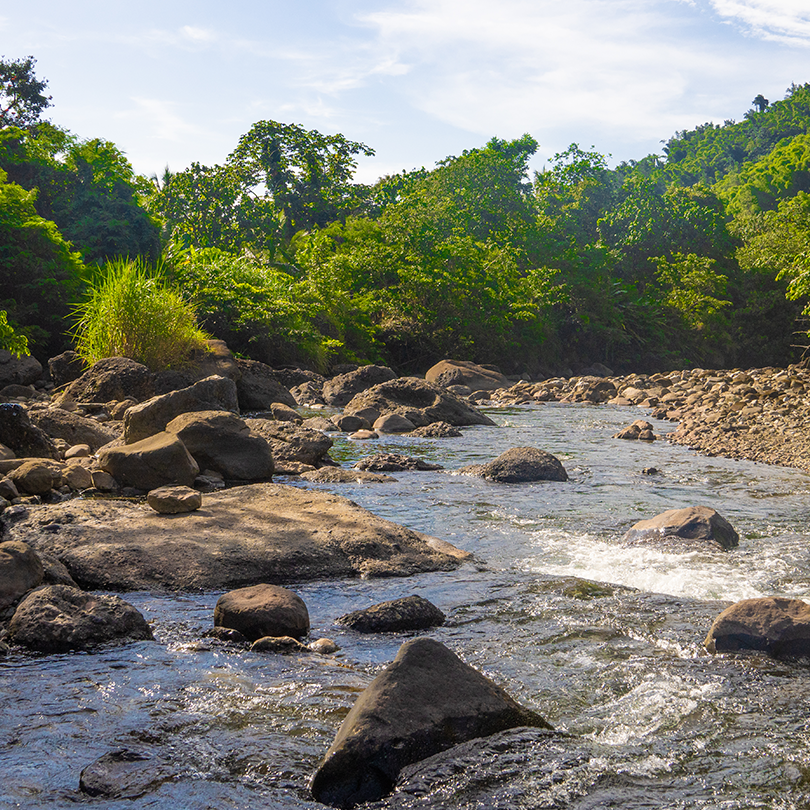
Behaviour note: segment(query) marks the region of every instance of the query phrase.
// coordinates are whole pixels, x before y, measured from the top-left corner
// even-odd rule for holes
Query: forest
[[[368,185],[353,181],[358,157],[374,155],[373,148],[349,138],[266,119],[252,125],[221,163],[148,177],[136,175],[121,148],[103,139],[80,137],[42,117],[52,102],[31,58],[0,61],[0,348],[30,352],[42,360],[73,347],[89,362],[112,353],[126,354],[157,369],[183,361],[181,349],[155,354],[125,334],[134,322],[147,319],[150,299],[158,321],[172,311],[193,342],[209,335],[224,340],[235,353],[276,366],[299,365],[326,372],[342,363],[384,362],[402,373],[419,373],[444,356],[498,365],[503,372],[538,376],[577,372],[597,362],[618,372],[649,372],[699,366],[713,368],[779,366],[801,359],[808,340],[810,297],[810,84],[792,85],[778,102],[757,95],[739,122],[706,123],[670,136],[659,154],[609,167],[609,157],[574,143],[535,173],[528,166],[539,145],[532,136],[488,142],[426,168],[406,170]]]

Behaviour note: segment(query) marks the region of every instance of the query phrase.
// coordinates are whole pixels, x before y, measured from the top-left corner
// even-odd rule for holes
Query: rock
[[[0,461],[13,459],[17,457],[13,450],[0,442]]]
[[[306,652],[310,651],[308,647],[296,639],[289,636],[282,636],[278,637],[269,636],[260,638],[253,642],[250,648],[252,652],[256,652],[282,654],[288,654]]]
[[[437,422],[414,429],[409,435],[414,437],[427,438],[455,438],[463,435],[459,429],[445,422]]]
[[[427,371],[424,377],[427,381],[446,388],[453,386],[465,386],[471,391],[489,391],[509,387],[509,381],[504,375],[497,371],[468,361],[442,360]]]
[[[282,403],[273,403],[268,409],[254,414],[256,418],[263,418],[277,421],[288,422],[293,422],[297,424],[302,424],[304,420],[298,411]]]
[[[413,432],[415,425],[408,419],[398,414],[388,414],[378,418],[373,424],[373,429],[379,433],[398,434]]]
[[[426,462],[421,459],[395,453],[368,455],[355,463],[354,468],[358,470],[365,470],[379,472],[424,471],[432,471],[444,469],[441,465]]]
[[[110,799],[136,799],[157,788],[163,783],[177,777],[175,773],[168,762],[156,759],[146,753],[127,749],[118,749],[103,755],[80,772],[79,790],[89,796]]]
[[[617,393],[615,385],[611,380],[590,376],[583,376],[578,379],[570,392],[562,401],[600,403],[606,402],[616,397]]]
[[[320,483],[388,483],[397,481],[392,477],[355,469],[350,470],[332,467],[325,467],[320,469],[301,473],[300,477],[311,482]]]
[[[322,406],[326,404],[323,398],[322,393],[323,384],[311,381],[308,381],[301,384],[292,386],[289,391],[293,396],[297,404],[303,406]]]
[[[103,643],[112,642],[122,643],[139,640],[153,640],[152,633],[145,619],[136,609],[117,596],[90,594],[65,585],[50,585],[30,593],[18,606],[8,626],[9,638],[12,642],[40,652],[53,653],[88,649]]]
[[[314,416],[303,421],[303,427],[324,432],[336,432],[340,429],[333,421],[320,416]]]
[[[70,445],[86,444],[93,453],[106,444],[116,439],[118,434],[112,429],[102,426],[99,422],[59,408],[49,408],[30,413],[31,422],[52,438],[59,438],[64,440]]]
[[[44,570],[41,560],[34,550],[26,544],[18,541],[9,541],[0,543],[0,612],[13,605],[26,593],[36,587],[44,580]]]
[[[372,427],[367,420],[359,416],[348,414],[350,415],[335,415],[331,420],[340,431],[348,433],[353,433],[362,430],[368,430]]]
[[[146,366],[124,357],[114,357],[103,359],[94,364],[77,379],[70,383],[63,393],[54,399],[54,404],[58,405],[67,402],[75,402],[80,403],[118,401],[130,398],[139,402],[154,396],[154,375]]]
[[[352,612],[338,618],[336,622],[360,633],[397,632],[419,630],[443,625],[446,619],[445,614],[428,600],[415,594],[404,598],[383,602],[365,609]]]
[[[315,801],[341,808],[351,808],[363,802],[378,800],[391,791],[401,768],[466,741],[518,726],[551,727],[540,715],[521,706],[492,681],[460,660],[456,655],[437,641],[420,637],[402,645],[395,659],[360,696],[341,726],[335,739],[313,777],[311,787]]]
[[[128,409],[124,417],[124,436],[127,444],[131,444],[163,431],[174,418],[186,413],[204,411],[227,411],[238,413],[236,385],[232,379],[213,375],[185,388],[154,397]]]
[[[237,383],[238,404],[242,412],[249,411],[262,411],[270,409],[274,403],[282,403],[294,409],[299,404],[287,388],[279,382],[273,369],[261,362],[245,359],[237,359],[236,362],[241,373],[241,377]]]
[[[269,584],[260,584],[229,592],[220,597],[216,604],[214,612],[214,625],[239,630],[250,642],[268,636],[301,638],[309,632],[310,623],[306,605],[298,595],[288,589]]]
[[[226,411],[197,411],[182,414],[169,422],[166,427],[166,432],[175,435],[181,440],[200,468],[219,472],[225,480],[236,481],[266,480],[272,477],[274,465],[271,447],[265,438],[251,431],[243,420],[234,414]]]
[[[653,434],[653,425],[645,420],[637,420],[613,435],[613,438],[632,440],[639,440],[637,439],[649,440],[649,437],[655,438]]]
[[[75,458],[87,458],[92,455],[92,448],[87,444],[77,444],[71,446],[65,451],[64,456],[65,461]]]
[[[245,422],[251,430],[265,438],[270,445],[273,457],[278,465],[285,462],[296,462],[316,467],[334,464],[327,454],[333,444],[333,440],[319,431],[292,424],[262,419],[246,418]]]
[[[98,463],[100,468],[111,475],[119,484],[151,490],[167,485],[177,484],[191,486],[200,469],[178,436],[163,432],[137,442],[118,447],[111,447],[98,452]]]
[[[69,350],[49,359],[48,363],[48,367],[51,380],[56,387],[60,387],[74,381],[80,377],[86,369],[86,363],[75,351]]]
[[[493,421],[461,399],[441,387],[417,378],[407,377],[393,380],[373,387],[355,396],[345,407],[345,413],[356,413],[365,408],[374,408],[382,415],[396,413],[408,419],[418,427],[434,422],[443,421],[455,426],[472,425],[495,425]]]
[[[216,339],[208,339],[204,348],[194,350],[182,370],[190,377],[191,383],[214,376],[224,377],[238,382],[242,375],[242,368],[240,363],[234,356],[224,341]]]
[[[379,438],[379,434],[374,431],[366,429],[360,429],[349,434],[348,438],[354,440],[373,440]]]
[[[31,495],[43,495],[61,485],[62,475],[62,465],[58,462],[46,459],[32,459],[23,462],[20,466],[8,473],[8,477],[19,491]]]
[[[206,495],[206,508],[181,516],[159,516],[144,504],[107,500],[72,500],[48,506],[13,507],[2,515],[6,539],[25,541],[36,550],[58,557],[81,587],[118,591],[135,590],[209,590],[233,588],[263,582],[282,584],[293,581],[348,577],[404,576],[428,571],[451,570],[471,556],[450,544],[380,519],[348,500],[326,493],[273,484],[253,484]]]
[[[635,545],[660,544],[693,547],[719,547],[726,550],[739,546],[739,536],[730,524],[713,509],[701,506],[666,511],[651,519],[639,521],[624,535],[623,542]]]
[[[40,553],[39,556],[43,569],[43,584],[51,585],[52,584],[67,585],[74,588],[78,588],[77,583],[73,580],[64,564],[56,558],[48,554]]]
[[[742,600],[729,607],[717,616],[704,643],[709,652],[761,651],[775,657],[786,656],[810,656],[810,605],[801,600],[775,597]]]
[[[164,486],[150,491],[147,496],[147,502],[150,507],[160,514],[178,514],[191,512],[200,508],[202,504],[202,496],[199,491],[185,486]]]
[[[2,349],[0,353],[0,388],[13,384],[26,386],[35,382],[41,378],[43,373],[42,365],[34,357],[26,355],[19,357],[9,351]]]
[[[114,492],[119,489],[118,483],[114,477],[108,473],[102,470],[92,470],[91,473],[92,486],[96,489],[102,492]]]
[[[510,448],[492,461],[483,465],[472,465],[461,469],[460,472],[479,476],[489,480],[501,483],[522,483],[538,481],[568,481],[567,473],[562,464],[555,456],[539,449],[531,447]]]
[[[321,655],[327,655],[339,651],[340,647],[333,641],[327,638],[321,638],[307,644],[307,646],[310,651]]]
[[[10,501],[19,496],[19,492],[16,487],[16,486],[12,480],[6,476],[1,478],[0,479],[0,497]]]
[[[347,405],[355,395],[381,383],[396,379],[396,375],[393,370],[385,366],[367,365],[350,372],[336,376],[326,381],[323,385],[323,398],[327,404],[339,407]]]
[[[20,404],[0,404],[0,443],[11,449],[18,457],[59,459],[59,454],[53,440],[39,428],[32,424],[27,411]]]
[[[39,392],[32,386],[25,386],[14,384],[4,386],[0,390],[0,398],[5,401],[18,400],[47,400],[47,396]]]
[[[88,468],[78,464],[69,464],[64,470],[62,476],[64,483],[74,491],[81,491],[89,488],[93,486],[93,480],[91,472]]]
[[[204,632],[204,636],[217,639],[225,642],[237,644],[249,644],[248,639],[242,634],[239,631],[224,627],[213,627]]]

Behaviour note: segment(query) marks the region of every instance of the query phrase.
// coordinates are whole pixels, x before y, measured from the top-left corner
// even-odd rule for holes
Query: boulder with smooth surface
[[[481,465],[472,465],[461,469],[460,472],[477,476],[499,483],[527,483],[539,481],[552,481],[563,482],[568,480],[567,472],[557,457],[540,449],[532,447],[518,447],[507,450],[491,462]]]
[[[702,506],[668,510],[651,519],[639,521],[627,531],[623,538],[624,542],[633,545],[671,545],[689,547],[720,548],[726,550],[739,546],[739,536],[729,522],[713,509]]]
[[[20,492],[31,495],[43,495],[61,485],[64,467],[61,463],[47,459],[28,459],[8,473],[8,477]]]
[[[200,508],[202,504],[202,496],[199,491],[185,486],[165,486],[150,491],[147,495],[147,503],[152,509],[160,514],[182,514],[191,512]]]
[[[507,378],[500,372],[468,361],[448,360],[441,361],[430,368],[425,375],[426,380],[446,388],[452,386],[459,385],[468,387],[472,391],[486,391],[509,387],[510,383]]]
[[[326,381],[323,386],[323,397],[327,404],[339,407],[346,405],[357,394],[381,383],[396,379],[396,374],[388,366],[368,365],[346,373],[338,375]]]
[[[32,423],[50,437],[64,440],[71,446],[82,444],[86,444],[93,453],[118,437],[117,432],[99,423],[99,422],[59,408],[50,408],[32,412],[30,416]]]
[[[310,623],[307,608],[303,600],[295,593],[285,588],[270,584],[263,583],[254,586],[238,589],[225,594],[217,601],[214,612],[214,625],[240,631],[250,642],[268,636],[301,638],[309,632]]]
[[[128,358],[122,357],[112,357],[103,359],[94,364],[77,379],[70,383],[64,391],[54,399],[55,404],[66,402],[84,403],[117,401],[131,399],[139,402],[154,396],[154,375],[146,366]]]
[[[41,560],[34,550],[26,544],[18,541],[7,541],[0,544],[0,611],[9,607],[19,600],[26,593],[36,587],[43,581],[44,569]]]
[[[281,403],[293,408],[297,408],[297,402],[289,390],[278,379],[275,371],[269,366],[258,361],[246,359],[237,359],[237,364],[241,373],[241,377],[237,382],[238,405],[242,412],[249,411],[260,411],[269,410],[274,403]]]
[[[37,359],[29,355],[17,356],[8,350],[0,349],[0,388],[9,385],[20,385],[27,386],[42,378],[43,368]]]
[[[176,435],[162,432],[135,443],[103,449],[98,455],[98,463],[100,468],[111,475],[119,484],[138,488],[144,490],[152,490],[163,486],[175,484],[191,486],[200,470],[197,464],[183,443]]]

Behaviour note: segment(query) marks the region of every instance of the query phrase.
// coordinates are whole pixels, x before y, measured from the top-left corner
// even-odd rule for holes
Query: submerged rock
[[[352,612],[338,618],[336,622],[358,632],[365,633],[396,632],[420,630],[443,625],[446,620],[445,614],[428,600],[417,595],[406,597],[377,604],[365,609]]]
[[[81,792],[93,797],[129,799],[138,798],[156,788],[176,775],[169,763],[155,758],[144,752],[127,749],[118,749],[105,754],[82,770],[79,785]]]
[[[710,507],[699,506],[665,511],[651,519],[639,521],[625,534],[623,539],[625,543],[636,545],[649,544],[673,544],[691,546],[714,546],[727,550],[739,546],[739,536],[729,522]]]
[[[325,467],[320,469],[308,471],[301,473],[301,477],[311,482],[320,483],[391,483],[396,481],[394,477],[356,469],[348,469],[329,467]]]

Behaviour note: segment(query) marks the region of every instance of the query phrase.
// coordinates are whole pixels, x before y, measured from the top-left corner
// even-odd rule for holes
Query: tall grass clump
[[[117,259],[106,263],[88,283],[85,300],[76,306],[74,312],[76,322],[73,332],[77,353],[90,364],[107,357],[124,356],[143,364],[156,372],[181,365],[195,349],[204,349],[208,335],[198,328],[194,307],[169,285],[161,270],[152,268],[140,259]]]

